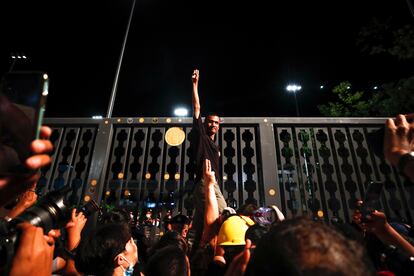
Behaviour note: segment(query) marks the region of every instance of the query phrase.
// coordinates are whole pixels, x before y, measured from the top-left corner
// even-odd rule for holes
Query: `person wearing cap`
[[[180,234],[183,238],[187,238],[187,236],[190,226],[191,222],[190,218],[182,214],[178,214],[169,220],[169,226],[168,228],[172,231],[174,231]]]
[[[212,261],[209,265],[206,275],[223,275],[230,268],[229,266],[235,258],[237,256],[242,253],[245,249],[249,249],[252,245],[250,240],[246,240],[246,234],[249,228],[255,225],[254,221],[249,218],[250,217],[234,214],[228,217],[221,225],[217,236],[215,254]]]

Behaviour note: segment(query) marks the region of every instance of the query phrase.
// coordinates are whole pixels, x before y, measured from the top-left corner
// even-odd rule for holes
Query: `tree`
[[[322,105],[318,106],[321,113],[326,116],[330,116],[337,117],[342,116],[346,117],[359,116],[369,116],[369,102],[363,100],[364,92],[360,91],[352,92],[351,89],[351,83],[347,81],[341,83],[333,88],[332,92],[338,96],[338,102],[330,102],[326,105]]]

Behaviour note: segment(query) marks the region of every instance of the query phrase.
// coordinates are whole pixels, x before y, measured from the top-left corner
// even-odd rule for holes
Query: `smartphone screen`
[[[43,72],[10,72],[3,76],[0,85],[0,175],[30,174],[31,172],[26,169],[24,165],[25,160],[31,155],[30,145],[32,141],[38,137],[48,92],[48,76]]]
[[[370,214],[375,210],[380,210],[381,206],[380,202],[380,198],[382,193],[383,186],[383,182],[370,182],[365,194],[361,210],[362,215],[362,219],[365,220],[366,216]]]

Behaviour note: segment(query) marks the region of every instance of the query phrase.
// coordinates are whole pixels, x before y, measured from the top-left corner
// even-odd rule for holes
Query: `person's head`
[[[169,231],[164,234],[160,239],[151,249],[148,255],[152,255],[156,252],[165,247],[170,246],[175,246],[182,250],[185,253],[187,253],[188,247],[187,241],[180,234],[180,233],[173,231]]]
[[[257,244],[260,240],[268,231],[268,227],[258,224],[256,224],[252,226],[246,231],[245,237],[246,241],[248,238],[252,243],[252,247],[255,248]]]
[[[191,222],[190,218],[184,215],[180,214],[174,216],[169,222],[171,226],[171,230],[177,232],[184,238],[186,238],[189,230],[189,226]]]
[[[112,223],[124,223],[129,224],[129,223],[131,219],[129,214],[126,210],[122,209],[115,209],[111,211],[106,213],[102,216],[101,223],[105,224]]]
[[[348,239],[328,226],[321,223],[313,221],[307,218],[294,218],[296,219],[286,220],[272,227],[270,231],[264,235],[257,245],[253,253],[247,268],[246,275],[351,275],[355,276],[364,275],[374,275],[374,271],[365,254],[363,247],[357,243]]]
[[[189,261],[185,253],[179,248],[177,246],[171,245],[158,250],[155,254],[151,256],[146,266],[145,273],[146,276],[156,276],[160,275],[167,276],[186,276],[190,275]]]
[[[242,251],[246,243],[245,238],[246,232],[250,226],[254,225],[254,222],[250,218],[243,216],[236,215],[232,215],[226,219],[220,227],[217,237],[217,244],[223,248],[225,252],[224,258],[228,264],[236,255]]]
[[[254,204],[251,203],[240,206],[237,212],[239,214],[245,216],[252,217],[254,213],[258,208],[259,207]]]
[[[137,247],[131,237],[131,234],[128,228],[125,224],[105,224],[98,228],[88,237],[82,240],[78,247],[75,259],[75,264],[78,271],[86,274],[101,275],[112,275],[115,269],[127,270],[131,270],[138,260],[138,254]]]
[[[215,113],[210,113],[205,117],[204,124],[204,125],[206,129],[206,133],[209,135],[214,135],[218,133],[220,124],[220,117]]]

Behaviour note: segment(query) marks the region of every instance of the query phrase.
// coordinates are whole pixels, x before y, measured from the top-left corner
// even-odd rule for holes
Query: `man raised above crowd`
[[[196,242],[200,239],[203,227],[204,209],[205,196],[204,187],[205,184],[202,178],[203,174],[203,163],[207,158],[211,163],[211,169],[214,173],[217,181],[214,185],[215,192],[218,203],[218,207],[220,214],[227,205],[221,192],[219,184],[221,180],[220,173],[220,151],[215,142],[216,136],[218,134],[220,123],[220,119],[218,115],[210,112],[205,118],[204,123],[202,121],[200,114],[200,103],[198,90],[199,76],[199,70],[195,69],[192,74],[192,94],[193,116],[193,121],[192,146],[194,150],[194,154],[196,169],[195,190],[194,194],[195,204],[195,211],[193,224],[196,234]]]

